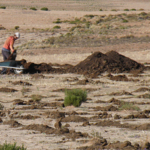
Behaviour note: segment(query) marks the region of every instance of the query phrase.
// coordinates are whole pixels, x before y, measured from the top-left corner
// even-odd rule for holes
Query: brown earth
[[[89,56],[84,60],[75,66],[61,65],[56,65],[61,67],[58,69],[59,68],[56,69],[51,66],[54,64],[45,64],[47,63],[36,64],[32,62],[26,62],[26,60],[20,60],[22,61],[21,65],[22,64],[26,70],[24,71],[27,73],[32,73],[30,74],[37,73],[71,73],[76,73],[85,75],[89,77],[96,77],[102,73],[106,72],[106,71],[110,73],[131,73],[135,74],[135,72],[141,73],[144,70],[145,66],[133,60],[118,53],[114,51],[111,51],[105,54],[104,54],[100,52],[96,52]],[[9,60],[14,60],[10,58]],[[123,80],[127,81],[127,79],[125,79]]]

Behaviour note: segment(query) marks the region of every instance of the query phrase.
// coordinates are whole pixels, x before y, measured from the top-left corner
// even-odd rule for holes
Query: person
[[[4,61],[7,60],[10,55],[11,54],[15,53],[14,46],[15,40],[19,39],[20,38],[20,34],[21,33],[17,32],[13,35],[15,36],[11,36],[7,38],[3,46],[2,51],[3,59]],[[7,69],[5,68],[3,68],[1,74],[5,74]]]

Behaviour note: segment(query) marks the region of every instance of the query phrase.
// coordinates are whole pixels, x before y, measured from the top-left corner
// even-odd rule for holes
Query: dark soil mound
[[[124,119],[128,119],[141,118],[150,118],[149,115],[145,114],[141,112],[142,113],[140,113],[129,115],[125,117],[124,118]]]
[[[14,85],[20,85],[27,86],[31,86],[33,85],[27,82],[21,81],[15,81],[11,83]]]
[[[87,75],[91,77],[95,77],[100,74],[107,71],[108,72],[116,73],[129,72],[127,73],[136,71],[140,72],[143,71],[144,67],[142,64],[137,63],[137,62],[122,55],[114,51],[107,52],[109,53],[104,54],[100,52],[96,52],[89,56],[84,60],[78,64],[76,66],[72,67],[71,72]]]
[[[146,87],[141,87],[143,88],[140,88],[134,91],[135,92],[143,92],[150,91],[150,89]]]
[[[83,117],[72,115],[74,116],[69,116],[62,119],[62,122],[83,122],[87,121],[87,119]]]
[[[48,72],[52,71],[52,69],[51,65],[45,63],[37,64],[30,62],[27,63],[26,60],[22,60],[22,63],[24,67],[26,70],[26,72],[33,73],[39,73],[44,72],[48,73]]]
[[[17,127],[23,126],[21,124],[14,120],[10,120],[8,121],[4,121],[3,124],[8,125],[9,125],[14,128]]]
[[[39,124],[30,124],[32,125],[25,126],[20,129],[27,130],[33,130],[41,132],[39,133],[53,134],[67,136],[65,137],[75,139],[83,137],[88,137],[88,134],[87,133],[75,132],[74,130],[70,130],[67,128],[56,129],[48,126],[47,125]]]
[[[96,77],[102,73],[108,71],[106,72],[113,73],[121,73],[125,72],[130,73],[128,72],[137,73],[141,72],[145,69],[144,65],[143,65],[139,63],[114,51],[107,52],[109,53],[104,54],[100,52],[96,52],[89,56],[84,60],[75,66],[74,66],[67,64],[64,65],[54,64],[49,63],[49,64],[44,63],[36,64],[32,62],[28,62],[28,64],[25,59],[21,60],[21,64],[23,65],[25,69],[25,73],[32,73],[30,74],[39,73],[72,73],[83,74],[90,77]],[[14,60],[13,56],[11,55],[9,59],[10,60]],[[85,81],[81,83],[86,85],[87,81]]]
[[[47,117],[48,118],[56,119],[61,118],[65,118],[65,114],[66,113],[57,111],[53,111],[51,112],[46,112],[44,113]]]
[[[117,107],[110,105],[111,106],[101,107],[99,106],[95,107],[95,110],[98,111],[117,111],[119,109]]]
[[[26,102],[20,99],[15,99],[13,103],[13,105],[26,105]]]
[[[133,144],[129,141],[122,142],[116,141],[118,142],[109,143],[106,139],[100,138],[102,139],[95,138],[93,139],[89,142],[93,144],[91,146],[79,147],[78,148],[78,149],[83,150],[88,150],[101,149],[105,149],[109,150],[107,149],[123,150],[144,150],[144,149],[148,150],[150,147],[150,143],[148,142],[145,143],[142,147],[137,143],[136,143],[132,145]]]
[[[120,75],[114,76],[110,74],[109,75],[110,80],[119,81],[130,81],[127,77],[126,75]]]
[[[6,88],[2,87],[1,89],[0,87],[0,92],[17,92],[17,90],[9,88]]]
[[[129,123],[122,124],[119,122],[118,121],[104,120],[105,121],[100,121],[94,125],[100,126],[104,126],[102,127],[107,126],[113,126],[121,128],[127,128],[133,130],[149,130],[150,128],[150,124],[148,123],[138,125],[128,124]]]
[[[90,120],[98,119],[102,119],[111,118],[112,116],[112,115],[107,113],[107,112],[104,111],[104,112],[101,113],[101,112],[94,116],[90,117]]]
[[[26,126],[21,129],[30,130],[40,131],[42,133],[51,134],[55,133],[55,129],[52,128],[46,125],[38,124],[33,124]]]

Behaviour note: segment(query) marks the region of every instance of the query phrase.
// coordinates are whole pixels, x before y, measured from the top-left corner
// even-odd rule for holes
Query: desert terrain
[[[9,143],[16,143],[20,146],[24,145],[27,150],[88,150],[111,149],[123,149],[128,150],[137,149],[150,149],[150,70],[149,66],[150,62],[150,0],[85,0],[50,0],[15,0],[11,1],[0,0],[0,43],[1,49],[7,37],[12,35],[16,32],[20,32],[21,36],[15,43],[15,48],[17,51],[17,60],[23,61],[26,69],[23,74],[8,73],[0,76],[0,144]],[[80,107],[69,106],[64,107],[65,89],[83,89],[87,91],[87,101],[82,103]],[[4,61],[1,53],[0,62]],[[45,11],[40,9],[42,8],[49,8]]]

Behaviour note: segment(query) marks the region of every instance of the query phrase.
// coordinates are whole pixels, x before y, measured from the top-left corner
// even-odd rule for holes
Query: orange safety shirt
[[[10,47],[11,44],[12,46],[14,42],[14,38],[15,37],[11,36],[9,37],[8,37],[3,46],[5,49],[11,50]]]

